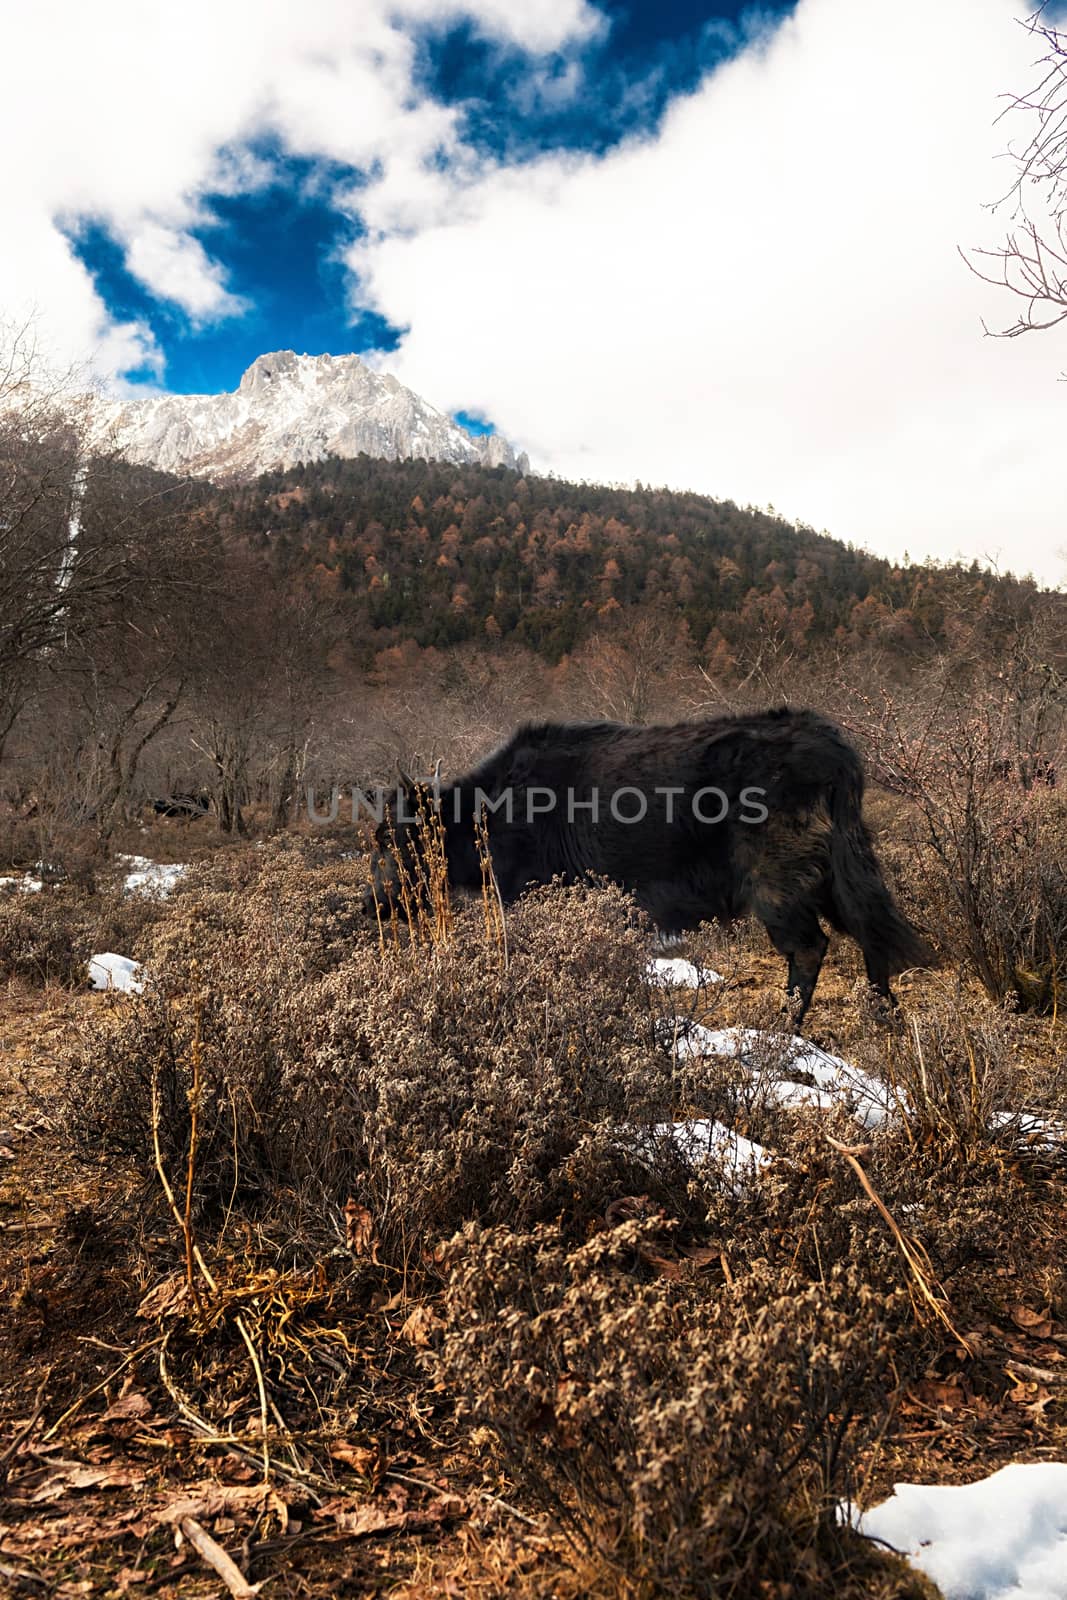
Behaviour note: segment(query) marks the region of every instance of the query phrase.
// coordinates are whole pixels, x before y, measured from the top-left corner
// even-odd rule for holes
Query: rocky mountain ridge
[[[392,460],[415,458],[465,465],[503,466],[528,470],[528,459],[497,434],[474,435],[388,374],[375,371],[357,355],[301,355],[289,350],[260,355],[244,373],[236,391],[210,395],[169,394],[107,404],[102,415],[102,429],[129,460],[170,473],[221,480],[248,479],[268,470],[285,469],[334,456],[352,458],[362,454]]]

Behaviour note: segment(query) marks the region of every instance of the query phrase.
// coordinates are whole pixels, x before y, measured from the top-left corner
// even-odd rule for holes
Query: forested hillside
[[[368,652],[411,640],[423,647],[506,641],[521,644],[553,662],[636,606],[670,612],[693,652],[727,670],[755,636],[796,645],[829,641],[844,646],[875,637],[903,658],[952,642],[954,622],[993,610],[1025,611],[1038,591],[1028,582],[999,578],[981,567],[898,566],[774,514],[688,493],[579,485],[497,469],[458,469],[429,462],[389,462],[364,457],[303,467],[218,493],[211,507],[222,529],[269,555],[276,571],[313,579],[316,589],[341,601],[350,635]]]

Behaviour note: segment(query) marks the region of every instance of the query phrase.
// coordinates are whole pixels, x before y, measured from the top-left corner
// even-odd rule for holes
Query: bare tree
[[[580,713],[635,723],[645,722],[654,716],[675,714],[690,698],[694,679],[693,654],[684,625],[676,614],[649,609],[630,612],[584,642],[566,662],[561,687]]]
[[[226,832],[244,831],[244,808],[251,800],[266,800],[271,827],[282,827],[289,818],[304,781],[308,741],[322,709],[327,658],[341,631],[336,605],[284,573],[275,573],[241,546],[220,553],[218,596],[203,618],[203,645],[192,668],[189,712],[193,750],[208,763],[220,827]]]
[[[123,636],[140,641],[133,655],[146,655],[142,646],[162,619],[172,632],[171,619],[203,586],[206,563],[199,557],[206,537],[194,514],[190,487],[101,453],[93,432],[90,401],[68,393],[39,367],[31,336],[20,329],[0,356],[0,754],[23,705],[42,675],[53,678],[68,671],[83,678],[94,640]],[[132,652],[109,645],[104,651],[114,659]]]
[[[1002,337],[1015,337],[1026,332],[1048,329],[1067,319],[1067,34],[1049,23],[1046,0],[1023,24],[1045,51],[1035,64],[1036,81],[1029,91],[1011,96],[1002,116],[1025,121],[1028,132],[1026,143],[1007,147],[1015,169],[1013,183],[997,205],[1009,207],[1010,221],[1003,244],[995,249],[978,249],[963,257],[982,280],[1007,288],[1023,302],[1017,318],[1008,326],[991,331]]]

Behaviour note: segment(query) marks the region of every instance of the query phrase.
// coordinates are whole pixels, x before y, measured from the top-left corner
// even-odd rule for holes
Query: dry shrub
[[[33,894],[0,891],[0,974],[32,984],[44,984],[53,981],[68,984],[87,978],[87,963],[91,950],[82,912],[83,907],[80,895],[57,889]]]
[[[575,1226],[632,1186],[640,1170],[618,1139],[618,1125],[654,1121],[670,1105],[672,1068],[669,1058],[656,1047],[648,990],[643,980],[646,937],[621,891],[577,887],[532,893],[509,916],[510,965],[504,966],[497,946],[486,943],[480,908],[459,916],[455,942],[430,952],[400,952],[376,968],[370,994],[351,985],[349,968],[340,970],[309,998],[313,1010],[323,1016],[316,1059],[333,1077],[361,1179],[361,1198],[379,1218],[386,1245],[399,1251],[405,1236],[430,1237],[450,1232],[466,1218],[526,1225],[565,1211]],[[665,1182],[672,1164],[668,1153],[660,1179]]]
[[[0,975],[36,985],[54,982],[73,987],[88,984],[88,962],[91,954],[114,950],[138,958],[144,953],[153,926],[162,913],[159,905],[142,897],[115,893],[98,895],[66,882],[34,893],[0,890]]]
[[[155,1139],[172,1172],[184,1167],[191,1136],[190,1102],[194,1037],[200,1051],[199,1130],[196,1195],[202,1208],[236,1196],[267,1202],[301,1164],[292,1147],[311,1133],[303,1124],[311,1097],[301,1069],[310,1017],[296,1001],[304,986],[347,958],[357,930],[370,957],[369,931],[357,910],[364,886],[361,867],[345,863],[311,868],[299,847],[286,846],[236,855],[191,872],[168,903],[151,902],[161,914],[144,951],[148,981],[142,997],[121,996],[93,1017],[69,1059],[65,1116],[71,1132],[84,1146],[108,1148],[152,1169]],[[325,1122],[334,1109],[323,1100],[314,1117]]]
[[[778,1272],[788,1271],[817,1284],[834,1264],[853,1262],[867,1287],[883,1296],[902,1289],[907,1296],[893,1332],[895,1369],[903,1380],[957,1342],[925,1293],[930,1289],[957,1330],[964,1332],[981,1318],[998,1273],[1008,1266],[1022,1267],[1033,1244],[1033,1220],[1038,1208],[1022,1174],[991,1147],[976,1159],[933,1138],[917,1139],[910,1126],[893,1126],[873,1135],[861,1159],[868,1180],[905,1237],[912,1260],[920,1262],[921,1280],[889,1225],[845,1158],[826,1140],[828,1132],[846,1146],[856,1146],[857,1127],[843,1114],[807,1112],[796,1117],[792,1128],[782,1127],[774,1161],[751,1183],[733,1195],[711,1191],[706,1195],[708,1236],[736,1271],[750,1260],[765,1260]]]
[[[169,1172],[184,1173],[191,1133],[189,1097],[194,1038],[199,1061],[198,1136],[193,1192],[202,1217],[235,1204],[263,1216],[275,1208],[289,1230],[336,1242],[341,1208],[349,1197],[371,1212],[382,1257],[407,1262],[471,1218],[527,1225],[564,1211],[578,1224],[638,1183],[685,1188],[685,1168],[668,1150],[651,1176],[618,1137],[617,1124],[662,1118],[670,1104],[673,1063],[655,1044],[652,1010],[643,977],[646,937],[619,890],[559,889],[528,896],[509,918],[510,964],[486,937],[480,906],[458,910],[454,940],[431,951],[407,946],[381,953],[373,919],[353,938],[354,905],[363,888],[361,867],[307,869],[298,850],[265,855],[257,882],[240,894],[188,892],[177,898],[148,955],[149,984],[143,997],[118,1001],[92,1025],[68,1064],[67,1123],[80,1142],[124,1152],[150,1172],[155,1136]]]
[[[0,862],[16,865],[52,881],[71,882],[86,891],[91,891],[97,871],[106,864],[106,852],[93,826],[57,822],[56,818],[38,815],[28,818],[19,815],[0,799]]]
[[[1054,1114],[1064,1095],[1063,1073],[1041,1070],[1025,1020],[1016,1015],[1010,1004],[996,1004],[978,992],[964,992],[948,977],[928,980],[920,1003],[911,1003],[897,1025],[880,1039],[872,1035],[858,1038],[852,1053],[856,1062],[890,1080],[907,1110],[909,1136],[918,1144],[938,1149],[945,1160],[977,1160],[1004,1143],[1005,1130],[1020,1113],[1045,1111]],[[1031,1020],[1029,1028],[1048,1026]]]
[[[965,960],[992,999],[1014,998],[1021,1008],[1047,1012],[1061,1006],[1067,971],[1067,799],[1062,790],[1040,781],[1024,788],[1009,759],[1004,703],[990,696],[961,699],[947,695],[932,714],[914,714],[907,722],[888,704],[871,741],[881,767],[914,806],[909,855],[903,857],[905,902],[919,906],[919,917],[951,961]]]
[[[441,1355],[442,1375],[472,1418],[493,1428],[524,1487],[559,1518],[583,1553],[595,1555],[645,1595],[825,1594],[847,1571],[852,1540],[838,1525],[835,1507],[853,1491],[856,1447],[884,1413],[887,1330],[894,1303],[872,1292],[851,1268],[833,1269],[821,1285],[759,1262],[713,1295],[697,1283],[650,1281],[640,1263],[658,1234],[654,1224],[630,1221],[574,1249],[555,1227],[523,1232],[469,1226],[452,1242],[447,1329]]]
[[[213,987],[216,967],[231,986],[240,982],[240,966],[245,964],[279,992],[291,990],[298,982],[330,970],[349,955],[355,944],[369,944],[370,925],[360,909],[367,878],[363,859],[350,859],[322,842],[283,837],[266,845],[221,853],[192,867],[179,882],[168,916],[161,920],[146,959],[161,985],[173,995]]]
[[[989,995],[996,1000],[1013,998],[1022,1008],[1046,1013],[1063,1007],[1067,985],[1067,798],[1043,786],[1025,790],[998,780],[962,801],[956,796],[926,795],[921,802],[925,828],[912,864],[912,874],[925,880],[921,893],[943,949],[964,957]]]

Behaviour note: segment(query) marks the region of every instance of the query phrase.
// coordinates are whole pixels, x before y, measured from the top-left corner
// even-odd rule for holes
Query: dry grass
[[[921,1595],[930,1591],[885,1555],[839,1529],[831,1509],[843,1497],[871,1498],[892,1476],[976,1474],[1019,1454],[1063,1449],[1062,1412],[1021,1386],[1060,1392],[1021,1370],[1054,1372],[1067,1303],[1060,1239],[1066,1215],[1062,1162],[996,1113],[1037,1109],[1064,1116],[1063,1024],[998,1008],[947,971],[906,979],[899,1025],[877,1027],[864,1007],[855,951],[842,940],[828,964],[811,1019],[823,1042],[899,1087],[912,1115],[869,1136],[861,1179],[826,1135],[852,1146],[859,1135],[844,1113],[786,1112],[759,1090],[782,1069],[781,964],[758,933],[707,931],[687,953],[727,974],[726,985],[666,995],[645,983],[649,936],[618,891],[554,890],[531,896],[508,914],[506,954],[489,899],[452,907],[432,938],[379,932],[360,910],[366,866],[317,841],[287,841],[206,862],[129,934],[151,975],[145,995],[64,998],[65,1044],[37,1074],[20,1069],[16,1120],[35,1181],[16,1217],[49,1224],[36,1250],[8,1248],[6,1355],[23,1376],[10,1416],[25,1423],[49,1366],[46,1407],[15,1458],[15,1481],[33,1485],[34,1441],[48,1429],[80,1460],[128,1378],[152,1411],[112,1449],[177,1486],[193,1477],[270,1483],[307,1532],[285,1532],[275,1512],[214,1533],[283,1595],[340,1582],[343,1516],[388,1515],[395,1533],[360,1543],[345,1569],[360,1592],[550,1595]],[[717,1117],[766,1143],[776,1158],[749,1181],[619,1133],[686,1115]],[[773,1032],[756,1082],[734,1062],[671,1060],[663,1018],[687,1014],[707,1024],[767,1024]],[[71,944],[108,908],[49,891],[47,913]],[[44,1151],[62,1151],[67,1199],[51,1205]],[[916,1295],[915,1261],[966,1349]],[[466,1496],[458,1530],[454,1511],[434,1509],[443,1489]]]

